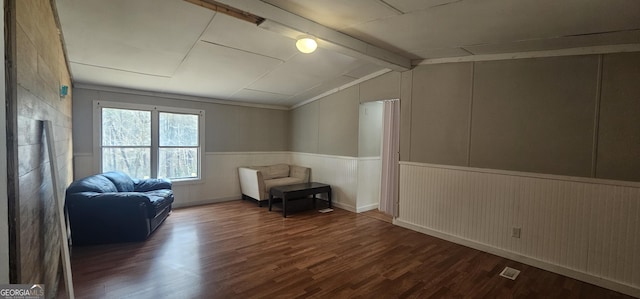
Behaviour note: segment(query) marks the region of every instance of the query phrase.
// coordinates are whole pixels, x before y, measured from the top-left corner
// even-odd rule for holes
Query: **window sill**
[[[192,185],[201,184],[205,181],[201,178],[195,178],[193,179],[170,179],[173,185],[179,186],[188,185]]]

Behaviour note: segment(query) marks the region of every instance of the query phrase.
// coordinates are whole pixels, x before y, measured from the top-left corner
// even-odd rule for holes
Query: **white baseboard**
[[[612,290],[631,296],[640,298],[640,289],[627,285],[604,279],[582,272],[572,269],[549,263],[526,256],[481,243],[451,235],[407,222],[394,217],[393,224],[451,242],[478,250],[489,253],[522,263],[552,272]]]
[[[198,201],[192,201],[184,203],[175,203],[174,201],[173,208],[176,209],[185,208],[197,206],[202,205],[217,203],[235,200],[239,200],[243,197],[240,195],[234,196],[214,199],[210,199]],[[338,208],[349,211],[354,213],[358,213],[356,208],[350,205],[345,204],[337,202],[332,202],[333,207]],[[374,206],[377,208],[377,205]],[[265,204],[267,203],[262,203]],[[367,210],[362,210],[365,211]]]
[[[173,207],[175,209],[185,208],[190,207],[209,204],[217,203],[235,200],[239,200],[241,199],[241,195],[237,195],[239,196],[234,196],[221,198],[211,199],[196,201],[191,201],[182,203],[178,203],[174,202]]]
[[[349,211],[355,213],[357,213],[357,209],[354,206],[345,204],[338,202],[332,202],[332,205],[338,208]]]
[[[377,204],[372,204],[358,207],[357,209],[357,213],[360,213],[376,209],[378,208],[379,204],[375,203]]]

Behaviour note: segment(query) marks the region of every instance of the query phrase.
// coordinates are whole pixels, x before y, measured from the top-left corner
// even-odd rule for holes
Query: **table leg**
[[[282,199],[282,203],[283,217],[286,218],[287,216],[286,204],[287,200],[286,195],[283,194]]]
[[[316,209],[316,194],[313,194],[313,209]]]
[[[270,194],[268,203],[269,211],[272,211],[273,195],[271,194]]]
[[[329,208],[332,208],[332,192],[330,188],[329,189],[329,190],[327,194],[328,194],[328,198]]]

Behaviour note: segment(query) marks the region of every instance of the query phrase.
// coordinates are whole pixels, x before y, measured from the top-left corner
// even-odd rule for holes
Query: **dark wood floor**
[[[393,218],[392,216],[380,211],[376,209],[360,213],[362,215],[370,217],[383,221],[390,223],[392,223]]]
[[[631,298],[618,293],[399,227],[374,218],[337,209],[329,214],[312,211],[294,213],[284,220],[279,212],[270,212],[248,201],[234,201],[223,203],[176,210],[147,242],[73,248],[72,265],[76,298],[379,298]],[[522,270],[515,282],[498,276],[506,266]]]

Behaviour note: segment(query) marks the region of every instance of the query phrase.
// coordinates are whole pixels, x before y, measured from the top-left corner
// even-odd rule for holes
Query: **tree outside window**
[[[151,177],[151,111],[145,111],[131,110],[108,108],[102,108],[102,168],[104,172],[109,171],[116,170],[124,172],[133,177],[140,178],[147,178]]]
[[[197,177],[198,168],[198,115],[169,113],[161,112],[159,116],[159,158],[158,177],[177,178],[190,178]]]
[[[107,107],[101,107],[101,138],[100,142],[101,154],[101,168],[102,172],[111,171],[122,171],[135,178],[147,178],[152,177],[178,179],[194,179],[199,178],[200,172],[199,168],[201,151],[201,131],[202,113],[190,113],[161,111],[154,107],[150,110],[140,109],[127,109]]]

